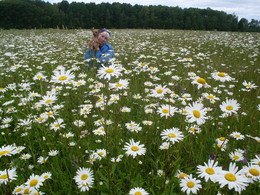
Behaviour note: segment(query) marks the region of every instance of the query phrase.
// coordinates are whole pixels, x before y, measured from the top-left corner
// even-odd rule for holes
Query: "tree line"
[[[243,18],[238,21],[238,17],[234,14],[228,14],[222,11],[218,11],[210,9],[188,8],[172,7],[157,5],[159,6],[147,6],[116,3],[103,3],[99,4],[91,3],[75,2],[69,3],[68,1],[64,0],[58,3],[51,3],[40,0],[2,0],[0,3],[0,28],[7,29],[15,28],[18,29],[45,28],[59,28],[76,29],[80,28],[89,29],[93,27],[98,28],[106,27],[107,28],[122,29],[126,28],[145,29],[149,28],[158,29],[173,29],[196,30],[240,31],[260,32],[260,21],[252,19],[249,23],[248,19]]]

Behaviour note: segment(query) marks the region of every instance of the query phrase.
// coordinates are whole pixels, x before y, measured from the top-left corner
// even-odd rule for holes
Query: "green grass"
[[[130,74],[123,73],[119,78],[112,78],[110,82],[98,78],[94,72],[82,71],[84,64],[83,60],[87,42],[91,35],[90,31],[80,30],[48,30],[1,30],[0,37],[1,43],[0,68],[0,114],[1,124],[0,147],[9,145],[24,146],[24,150],[14,155],[8,156],[1,155],[0,159],[1,167],[0,172],[16,166],[17,178],[4,184],[0,184],[0,194],[11,194],[15,187],[24,184],[32,174],[39,175],[48,171],[52,174],[51,179],[46,180],[38,190],[47,194],[86,194],[79,189],[73,179],[78,168],[83,167],[93,169],[94,177],[94,183],[87,194],[128,194],[133,187],[141,187],[151,194],[182,194],[180,180],[175,176],[179,170],[200,180],[202,187],[197,193],[202,194],[237,194],[234,190],[229,190],[226,186],[221,189],[218,183],[208,182],[198,177],[197,166],[208,162],[209,156],[213,154],[217,156],[218,165],[227,170],[229,165],[232,161],[228,154],[237,149],[245,150],[244,158],[249,162],[259,154],[259,111],[257,107],[259,103],[259,88],[244,92],[243,80],[259,85],[260,45],[260,33],[245,33],[190,31],[160,30],[112,30],[112,37],[110,41],[116,52],[116,63],[121,65],[127,70],[132,70]],[[181,112],[185,107],[181,99],[172,97],[167,93],[162,99],[148,96],[154,87],[148,87],[143,84],[148,81],[165,86],[180,97],[185,93],[191,94],[191,100],[185,101],[187,105],[200,99],[203,93],[212,93],[221,99],[212,104],[206,99],[202,100],[203,106],[212,109],[206,113],[210,117],[204,124],[200,125],[201,133],[194,135],[188,132],[186,128],[190,126],[185,117]],[[86,73],[87,77],[83,78],[87,84],[76,87],[71,84],[59,84],[50,82],[57,66],[63,66],[67,70],[71,70],[75,76],[74,81],[80,80],[80,73]],[[183,140],[174,144],[167,150],[158,149],[163,141],[160,135],[163,130],[173,127],[179,128],[185,136]],[[146,151],[145,155],[134,158],[125,154],[124,146],[131,138],[145,145]],[[226,118],[221,118],[222,112],[219,105],[227,99],[236,99],[240,105],[238,112]],[[35,107],[46,93],[57,87],[62,87],[57,93],[57,99],[52,106]],[[172,117],[161,117],[156,111],[159,106],[167,103],[179,109]],[[108,98],[113,94],[120,94],[120,99],[110,105],[105,105],[103,110],[95,106],[101,94]],[[98,128],[93,122],[103,118],[114,123],[104,126],[107,135],[103,136],[94,135],[92,131]],[[117,91],[107,90],[108,83],[117,82],[120,78],[129,80],[129,88]],[[191,83],[190,72],[204,78],[211,87],[198,89]],[[107,157],[97,160],[92,164],[88,162],[89,156],[98,149],[105,149],[108,153]],[[225,82],[215,81],[210,74],[217,71],[229,74],[234,80]],[[53,118],[49,118],[43,123],[39,123],[35,120],[43,113],[47,111],[54,111],[54,105],[64,106],[56,110]],[[216,147],[216,138],[225,137],[230,140],[225,152]],[[255,194],[259,189],[259,180],[248,185],[242,194]],[[138,132],[131,132],[127,130],[125,124],[132,121],[138,123],[143,129]],[[50,129],[51,124],[59,118],[63,119],[66,126],[56,131]],[[94,104],[91,113],[85,116],[80,115],[80,107],[85,104]],[[41,164],[36,161],[40,156],[47,157],[50,150],[56,150],[60,153],[56,156],[50,156],[45,163]],[[141,62],[160,70],[155,73],[144,71],[138,67]],[[246,137],[242,140],[237,140],[229,135],[236,130]],[[97,88],[97,82],[102,82],[106,87],[101,88],[100,92],[90,94],[91,89]],[[19,119],[29,119],[33,122],[28,127],[19,125]],[[153,103],[157,104],[153,113],[146,113],[144,108]],[[41,71],[46,76],[46,80],[33,80],[34,76]],[[115,163],[110,162],[112,157],[116,157],[122,153],[122,161]],[[27,160],[22,160],[19,156],[28,152],[32,157]],[[125,106],[131,108],[131,113],[124,113],[119,110]],[[73,124],[77,120],[85,121],[85,125],[78,127]],[[29,99],[29,92],[36,92],[41,96]],[[240,169],[247,164],[243,160],[235,163]],[[151,126],[142,125],[145,119],[154,122]],[[4,128],[4,119],[12,117],[11,122]],[[137,93],[143,97],[139,100],[132,97]],[[158,170],[163,170],[165,175],[160,177],[157,173]],[[73,138],[64,136],[69,132],[74,133]],[[174,102],[168,103],[165,98],[172,98]],[[179,76],[180,80],[171,79],[174,75]],[[24,88],[20,84],[30,84]],[[159,81],[150,77],[155,76]],[[172,71],[169,75],[163,74]],[[14,101],[6,105],[10,100]]]

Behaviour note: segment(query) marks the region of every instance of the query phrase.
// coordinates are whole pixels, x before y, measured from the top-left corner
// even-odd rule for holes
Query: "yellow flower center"
[[[207,168],[205,171],[207,174],[212,175],[215,173],[214,169],[210,168]]]
[[[18,188],[14,191],[17,192],[21,192],[22,188]]]
[[[44,78],[40,75],[35,76],[39,79]]]
[[[219,140],[221,141],[225,141],[225,137],[220,137]]]
[[[196,118],[200,118],[200,114],[201,115],[199,111],[198,110],[194,110],[193,113],[193,114]]]
[[[249,84],[245,86],[251,88],[253,86]]]
[[[242,137],[238,134],[236,134],[235,137]]]
[[[202,78],[198,78],[200,79],[197,79],[197,82],[201,84],[206,84],[206,80]]]
[[[109,73],[113,73],[115,71],[112,69],[106,69],[106,71],[104,72]]]
[[[233,110],[233,106],[230,105],[225,108],[228,110]]]
[[[54,124],[55,127],[60,127],[60,124]]]
[[[226,76],[225,73],[221,72],[220,71],[217,75],[220,77],[225,77]]]
[[[87,174],[83,174],[82,176],[81,174],[81,178],[82,180],[86,180],[88,177],[88,175]]]
[[[97,102],[101,102],[103,99],[101,97],[100,100],[99,98]]]
[[[232,157],[236,160],[240,159],[239,156],[235,155]]]
[[[36,120],[40,121],[44,120],[44,117],[40,117]]]
[[[54,114],[52,112],[48,112],[47,111],[46,115],[50,116]]]
[[[161,93],[164,91],[162,89],[158,89],[156,92],[160,94]]]
[[[185,114],[188,112],[185,110],[183,110],[182,113]]]
[[[48,179],[49,177],[50,176],[46,175],[45,174],[44,179]]]
[[[36,179],[32,179],[29,184],[32,188],[33,187],[37,185],[38,184],[38,180]]]
[[[142,194],[139,190],[137,193],[136,191],[134,195],[142,195]]]
[[[231,173],[227,173],[226,175],[225,173],[225,179],[232,182],[236,181],[236,176],[235,175]]]
[[[163,108],[162,113],[166,114],[170,112],[169,111],[168,109],[164,109]]]
[[[45,103],[47,103],[47,104],[52,102],[52,100],[46,100]]]
[[[101,156],[103,156],[105,154],[102,152],[97,153]]]
[[[8,177],[8,175],[6,174],[2,175],[1,174],[0,179],[7,179]]]
[[[187,182],[187,185],[189,188],[193,188],[195,186],[194,182]]]
[[[259,176],[259,171],[256,169],[250,169],[249,172],[251,174],[254,176]]]
[[[187,175],[183,173],[184,174],[180,174],[179,177],[180,178],[182,179],[187,176]]]
[[[121,87],[123,85],[121,83],[117,83],[116,86],[117,87]]]
[[[5,155],[11,152],[7,151],[1,151],[0,153],[0,157],[1,155]]]
[[[146,66],[146,64],[144,63],[139,64],[142,66]]]
[[[30,194],[31,190],[27,188],[28,189],[25,189],[23,193],[26,194]]]
[[[134,146],[130,148],[132,149],[130,150],[134,151],[138,151],[140,149],[136,146]]]
[[[207,95],[208,98],[213,99],[214,99],[214,96],[210,95]]]
[[[68,79],[68,77],[66,76],[61,76],[61,78],[60,76],[58,80],[63,81]]]
[[[168,137],[173,138],[177,137],[175,136],[177,135],[173,133],[169,133],[168,136]]]
[[[0,88],[0,90],[4,90],[4,88]]]

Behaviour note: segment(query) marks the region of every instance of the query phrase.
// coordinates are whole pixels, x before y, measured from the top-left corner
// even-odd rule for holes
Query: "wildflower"
[[[130,143],[126,143],[123,149],[124,150],[126,150],[126,153],[129,157],[129,155],[133,156],[134,159],[137,155],[144,155],[146,153],[146,149],[143,144],[140,144],[140,141],[135,142],[132,138],[130,141]]]
[[[244,174],[249,180],[251,184],[252,183],[255,181],[260,181],[260,166],[252,164],[253,163],[248,163],[248,165],[244,166],[243,167],[241,171],[243,175]]]
[[[31,157],[31,155],[27,153],[28,154],[22,154],[20,158],[24,160],[30,159]]]
[[[41,186],[43,185],[44,179],[38,175],[36,175],[32,174],[29,178],[25,184],[31,189],[32,188],[37,189]]]
[[[178,170],[175,176],[176,177],[181,180],[188,176],[187,174],[179,170]]]
[[[65,124],[63,124],[64,120],[60,118],[56,119],[53,123],[50,124],[50,129],[54,130],[55,131],[59,130],[61,128],[65,128]]]
[[[48,157],[44,158],[45,157],[40,156],[37,160],[38,163],[43,164],[48,160]]]
[[[115,89],[117,92],[117,90],[126,89],[128,87],[129,83],[129,81],[125,79],[121,79],[116,83],[112,83],[108,84],[110,85],[110,88]]]
[[[166,150],[170,148],[171,143],[169,142],[164,142],[160,145],[159,149],[162,150]]]
[[[47,95],[42,97],[42,100],[39,102],[43,105],[52,105],[57,99],[57,98],[55,94],[49,94]]]
[[[0,149],[0,158],[3,156],[10,156],[16,154],[16,150],[15,152],[16,147],[9,145],[7,146],[2,146]]]
[[[129,193],[129,195],[149,195],[149,193],[145,190],[144,189],[139,187],[134,187],[136,188],[131,189]]]
[[[163,130],[163,132],[159,135],[161,135],[163,140],[165,140],[169,141],[173,144],[182,140],[183,140],[184,136],[182,132],[177,128],[170,128],[172,129],[167,129]]]
[[[36,74],[33,78],[33,80],[46,80],[46,76],[44,76],[42,72],[40,72],[36,73]]]
[[[228,171],[222,170],[215,178],[218,183],[219,183],[221,188],[222,188],[227,185],[228,185],[229,190],[233,189],[237,192],[241,193],[242,190],[245,190],[248,185],[249,180],[243,175],[242,175],[241,171],[238,171],[238,168],[235,163],[230,163]]]
[[[97,76],[102,79],[102,78],[105,79],[109,80],[113,77],[118,77],[121,73],[121,69],[115,65],[112,64],[112,65],[105,67],[107,66],[102,66],[99,70],[98,68]]]
[[[122,107],[121,110],[121,112],[131,112],[131,108],[126,107]]]
[[[103,135],[101,136],[105,135],[106,131],[105,133],[104,127],[100,126],[102,127],[97,128],[99,129],[93,130],[94,135]]]
[[[0,171],[0,185],[3,184],[5,184],[6,186],[7,182],[9,182],[13,180],[16,180],[17,177],[16,170],[17,169],[13,168],[11,169],[5,169],[4,171]]]
[[[234,79],[231,77],[226,73],[222,72],[214,72],[210,74],[212,75],[211,76],[216,80],[221,82],[230,81]]]
[[[215,177],[222,169],[221,167],[217,166],[218,164],[218,162],[216,162],[213,160],[208,160],[208,161],[207,165],[204,161],[204,166],[200,165],[197,166],[199,175],[198,176],[205,179],[206,183],[208,180],[212,180],[210,181],[215,182]]]
[[[198,190],[203,187],[200,185],[201,181],[196,179],[197,178],[193,178],[192,175],[191,175],[184,177],[180,182],[181,191],[188,193],[186,194],[194,193],[192,194],[197,194]]]
[[[207,118],[209,117],[205,116],[207,112],[206,110],[208,109],[204,108],[203,109],[203,105],[202,103],[198,103],[194,102],[196,103],[190,104],[189,105],[185,107],[186,114],[185,114],[188,119],[189,124],[190,123],[195,122],[199,125],[204,124],[206,122],[205,119],[209,119]]]
[[[242,83],[243,85],[246,89],[241,89],[245,91],[250,91],[252,89],[258,88],[257,87],[254,83],[245,81]]]
[[[50,179],[52,175],[50,172],[46,172],[42,174],[41,177],[42,178],[45,180],[48,179]]]
[[[151,126],[153,123],[152,121],[147,121],[145,120],[141,122],[145,125]]]
[[[73,80],[75,76],[72,72],[71,74],[71,70],[65,70],[65,67],[61,66],[59,66],[54,70],[54,74],[51,79],[51,82],[63,84],[67,84],[72,81],[73,81]]]
[[[189,126],[186,126],[186,130],[187,129],[189,133],[195,134],[199,134],[201,132],[201,128],[197,125],[193,125]]]
[[[233,132],[229,135],[232,137],[236,139],[237,140],[242,140],[246,137],[245,136],[238,132]]]
[[[87,168],[79,168],[76,173],[78,175],[74,176],[74,179],[78,186],[79,189],[80,187],[80,191],[89,191],[89,190],[92,186],[94,182],[93,171],[91,169]]]
[[[49,156],[55,156],[59,154],[59,151],[57,150],[50,150],[48,153]]]
[[[98,153],[99,159],[106,157],[107,154],[105,149],[97,149],[96,152],[97,155]]]
[[[81,127],[85,125],[85,122],[80,120],[76,120],[75,122],[74,120],[74,125],[78,127]]]
[[[73,85],[77,87],[80,86],[87,84],[86,83],[86,81],[84,80],[80,80],[73,83]]]
[[[259,155],[255,155],[255,158],[251,160],[251,163],[256,165],[260,166],[260,156]]]
[[[154,97],[159,97],[159,98],[164,96],[169,89],[166,88],[166,86],[159,85],[154,88],[156,89],[151,90],[151,96]]]
[[[157,113],[159,113],[161,117],[165,116],[167,119],[169,116],[173,116],[176,111],[177,113],[177,108],[174,107],[167,104],[163,105],[160,105],[162,106],[157,109]]]
[[[220,108],[224,113],[230,114],[234,113],[235,115],[240,107],[240,104],[236,101],[238,100],[230,99],[226,99],[226,101],[224,102],[222,102],[222,105],[221,103]]]
[[[192,84],[196,84],[198,86],[198,90],[199,89],[203,87],[208,88],[210,87],[210,84],[209,86],[204,78],[196,77],[195,77],[192,83]]]
[[[203,95],[203,97],[209,100],[210,100],[211,103],[215,103],[215,101],[219,100],[219,98],[212,94],[206,93],[201,94]]]

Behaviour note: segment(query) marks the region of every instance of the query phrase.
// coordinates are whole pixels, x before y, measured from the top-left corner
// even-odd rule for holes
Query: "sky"
[[[113,0],[96,0],[98,1],[92,0],[67,0],[69,3],[74,2],[81,2],[88,3],[93,2],[97,4],[104,2],[107,3],[119,2],[120,3],[127,3],[133,5],[137,4],[140,5],[161,5],[174,7],[178,6],[182,8],[198,8],[203,9],[210,8],[214,10],[223,11],[227,13],[228,14],[235,14],[238,18],[239,21],[242,18],[246,18],[250,23],[251,19],[254,19],[260,21],[260,1],[258,0],[119,0],[121,1]],[[57,3],[63,1],[61,0],[44,0],[44,1],[52,3]]]

